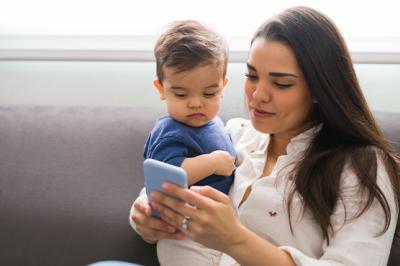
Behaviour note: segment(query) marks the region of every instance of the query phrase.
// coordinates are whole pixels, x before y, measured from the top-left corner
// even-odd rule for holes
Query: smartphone
[[[172,195],[165,191],[161,187],[164,182],[173,183],[181,187],[186,188],[188,187],[187,182],[187,174],[185,170],[179,167],[153,159],[146,159],[143,164],[144,168],[145,184],[146,192],[149,199],[152,192],[156,190],[166,194],[172,197]],[[157,217],[159,216],[159,212],[153,209],[152,215]]]

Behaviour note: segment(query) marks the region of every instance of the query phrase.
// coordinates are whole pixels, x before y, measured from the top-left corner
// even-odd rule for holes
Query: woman
[[[136,225],[136,230],[147,242],[152,243],[164,238],[181,239],[185,236],[206,246],[223,252],[219,265],[337,265],[386,265],[394,235],[399,236],[398,208],[400,197],[398,155],[390,148],[373,118],[360,89],[344,40],[332,21],[318,11],[304,7],[294,7],[286,10],[267,21],[260,27],[252,40],[247,63],[245,90],[250,120],[234,119],[226,124],[240,158],[240,164],[235,173],[235,181],[230,193],[230,198],[209,187],[179,188],[171,184],[164,184],[164,188],[182,201],[155,192],[151,196],[152,206],[160,212],[163,222],[150,216],[150,208],[144,195],[140,196],[133,205],[131,216]],[[179,254],[170,254],[177,257],[175,262],[179,263]],[[181,232],[174,234],[177,227]],[[191,265],[197,265],[195,259]]]

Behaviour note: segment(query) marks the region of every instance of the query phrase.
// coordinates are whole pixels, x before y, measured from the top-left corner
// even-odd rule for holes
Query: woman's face
[[[311,127],[312,110],[313,100],[308,87],[294,55],[290,47],[280,42],[267,40],[260,37],[255,40],[251,46],[247,63],[248,72],[246,73],[245,90],[250,117],[253,125],[260,132],[272,134],[276,136],[283,136],[292,137]]]

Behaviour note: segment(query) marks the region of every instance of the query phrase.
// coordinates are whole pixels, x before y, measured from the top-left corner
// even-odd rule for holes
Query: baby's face
[[[219,113],[223,90],[226,83],[223,76],[223,64],[212,63],[205,65],[199,66],[193,69],[183,72],[176,73],[176,69],[172,68],[164,68],[165,77],[163,83],[163,89],[160,94],[161,98],[165,100],[167,105],[169,115],[178,121],[193,127],[199,127],[204,125],[215,117]]]

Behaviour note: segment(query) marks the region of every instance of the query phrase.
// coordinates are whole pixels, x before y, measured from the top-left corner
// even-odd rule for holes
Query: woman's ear
[[[162,85],[158,79],[154,79],[153,82],[154,87],[158,90],[159,94],[161,100],[165,100],[165,94],[164,89]]]

